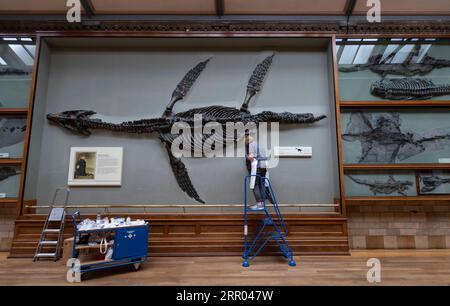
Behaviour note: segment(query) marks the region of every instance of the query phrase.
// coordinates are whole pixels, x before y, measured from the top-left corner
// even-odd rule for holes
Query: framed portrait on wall
[[[121,186],[122,173],[123,147],[71,147],[70,154],[70,158],[68,176],[68,186]]]

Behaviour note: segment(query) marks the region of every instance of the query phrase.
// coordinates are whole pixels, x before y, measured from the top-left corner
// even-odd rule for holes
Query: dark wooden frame
[[[173,32],[137,32],[127,33],[118,32],[37,32],[37,49],[36,61],[33,73],[33,83],[30,101],[30,107],[29,112],[32,116],[32,110],[34,106],[34,99],[36,88],[37,71],[39,64],[40,45],[41,39],[49,37],[110,37],[117,38],[126,37],[145,38],[168,37],[278,37],[301,38],[329,38],[331,44],[333,68],[333,80],[335,91],[337,91],[337,66],[335,56],[335,45],[336,47],[335,35],[331,34],[295,33],[284,34],[280,33],[194,33],[196,34]],[[345,217],[345,195],[343,183],[343,172],[341,156],[342,156],[342,150],[340,144],[340,121],[338,101],[338,96],[335,92],[336,116],[336,137],[338,140],[337,147],[338,145],[339,177],[340,193],[341,205],[339,213],[339,217]],[[24,201],[23,197],[25,185],[24,179],[20,187],[20,204],[18,210],[18,216],[24,213]],[[29,138],[31,133],[30,129],[27,129],[27,142],[26,140],[27,150],[24,154],[24,167],[26,168],[28,161],[28,148]],[[28,120],[31,128],[31,116]],[[25,178],[26,174],[22,176]]]
[[[24,108],[4,108],[0,109],[0,115],[22,115],[26,116],[26,127],[22,158],[4,159],[0,159],[0,164],[5,165],[20,165],[21,171],[19,190],[17,198],[13,199],[10,198],[6,199],[0,199],[0,205],[3,203],[16,204],[16,214],[19,216],[22,205],[23,188],[22,187],[25,181],[26,163],[26,157],[28,153],[28,149],[30,130],[31,110],[34,98],[35,85],[37,68],[37,58],[39,51],[39,43],[35,33],[5,33],[0,35],[2,37],[31,37],[36,39],[36,45],[34,63],[32,73],[31,87],[30,89],[28,101],[28,106]]]

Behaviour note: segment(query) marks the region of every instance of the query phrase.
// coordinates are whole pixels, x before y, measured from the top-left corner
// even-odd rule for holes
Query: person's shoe
[[[263,210],[264,208],[263,204],[262,203],[258,203],[249,207],[250,210],[257,210],[255,211]]]

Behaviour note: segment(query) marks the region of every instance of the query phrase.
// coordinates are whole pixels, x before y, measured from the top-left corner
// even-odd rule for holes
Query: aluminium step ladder
[[[70,191],[70,187],[61,187],[56,189],[51,203],[50,210],[41,233],[40,239],[38,243],[33,260],[34,261],[41,259],[52,259],[56,261],[60,258],[61,248],[61,244],[63,240],[64,230],[65,226],[66,208],[68,202]],[[63,207],[54,207],[56,199],[58,192],[65,190],[66,192],[65,202]],[[44,247],[47,249],[54,249],[54,252],[43,252]],[[48,235],[51,237],[53,238],[49,238]]]
[[[276,245],[284,257],[288,259],[289,266],[296,266],[292,250],[289,246],[286,240],[287,232],[287,228],[283,218],[271,186],[269,178],[258,175],[246,175],[244,181],[244,250],[242,267],[249,267],[249,261],[257,257],[265,246],[271,241],[274,241]],[[259,186],[261,192],[263,203],[263,209],[250,209],[248,203],[248,196],[249,180],[253,177],[260,182]],[[262,214],[262,219],[255,232],[255,236],[253,238],[249,237],[248,228],[249,219],[248,214],[252,212]],[[266,199],[272,203],[273,212],[266,204]],[[259,187],[255,184],[254,189]]]

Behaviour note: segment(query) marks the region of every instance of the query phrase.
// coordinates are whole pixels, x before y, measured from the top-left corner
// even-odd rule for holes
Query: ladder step
[[[55,257],[56,255],[56,253],[38,253],[34,256],[37,257]]]
[[[43,245],[57,245],[58,241],[40,241],[39,243]]]
[[[49,233],[59,233],[60,231],[60,229],[44,229],[44,232]]]

